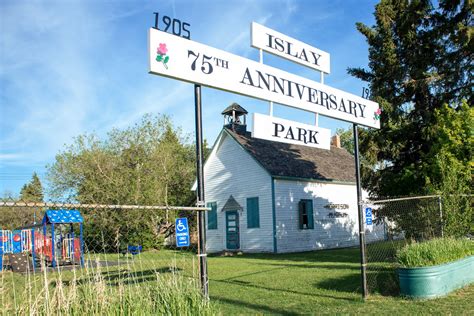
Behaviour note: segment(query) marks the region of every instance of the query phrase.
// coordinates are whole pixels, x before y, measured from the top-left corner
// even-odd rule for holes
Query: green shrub
[[[429,241],[418,243],[414,243],[407,245],[398,251],[397,252],[397,262],[403,267],[421,267],[437,265],[457,260],[474,254],[474,242],[467,239],[441,238],[433,239]]]

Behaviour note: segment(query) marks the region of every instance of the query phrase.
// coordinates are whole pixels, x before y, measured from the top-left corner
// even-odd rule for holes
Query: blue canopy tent
[[[83,218],[78,210],[66,210],[63,209],[59,210],[47,210],[44,217],[42,221],[43,229],[43,233],[46,237],[47,229],[47,225],[51,225],[51,241],[52,245],[51,249],[52,253],[52,260],[51,264],[53,268],[57,265],[55,254],[55,225],[65,225],[69,224],[70,230],[70,236],[74,241],[74,233],[73,224],[78,223],[80,226],[80,262],[82,267],[84,265],[83,250]]]

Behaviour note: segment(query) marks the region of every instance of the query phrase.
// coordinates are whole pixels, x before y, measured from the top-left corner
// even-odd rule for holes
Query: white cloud
[[[16,153],[14,154],[4,154],[0,153],[0,161],[15,160],[23,158],[23,157],[25,155]]]
[[[336,16],[339,22],[347,20],[347,16],[339,17],[340,9],[345,2],[337,3],[286,0],[274,1],[235,0],[231,1],[160,1],[158,9],[156,2],[142,1],[138,2],[79,1],[0,1],[0,114],[2,118],[0,126],[0,169],[12,166],[35,166],[50,163],[65,143],[71,143],[74,136],[94,131],[101,135],[113,128],[123,128],[131,125],[146,113],[161,113],[171,115],[174,122],[188,132],[194,132],[194,102],[193,85],[147,74],[146,30],[154,23],[153,11],[190,22],[193,40],[249,58],[258,59],[258,51],[250,46],[250,22],[254,21],[311,44],[323,35],[322,30],[337,30],[339,25],[331,24]],[[237,95],[203,88],[203,107],[204,135],[211,144],[222,126],[221,110],[233,101],[239,102],[250,111],[266,112],[266,103]],[[343,39],[345,33],[334,40],[338,53],[350,51],[356,45]],[[289,65],[274,59],[267,58],[277,66],[283,68]],[[344,84],[333,72],[327,80]],[[308,70],[295,70],[305,76]]]
[[[2,137],[0,143],[0,151],[18,151],[25,163],[52,158],[64,143],[69,142],[73,136],[83,132],[91,119],[90,114],[99,103],[95,97],[97,93],[94,85],[95,71],[89,57],[93,51],[95,44],[102,41],[103,33],[96,31],[102,26],[93,13],[79,4],[50,6],[40,3],[30,3],[16,6],[8,6],[2,16],[2,33],[7,35],[2,45],[1,68],[0,79],[7,84],[1,91],[2,111],[10,118],[9,122],[2,123]],[[27,151],[32,157],[25,157]]]

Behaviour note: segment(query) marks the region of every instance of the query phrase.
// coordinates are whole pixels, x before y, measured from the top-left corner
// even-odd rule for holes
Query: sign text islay
[[[254,22],[251,23],[251,36],[252,34],[251,45],[254,47],[303,65],[320,71],[326,73],[330,73],[330,56],[328,53],[285,35],[276,31]]]

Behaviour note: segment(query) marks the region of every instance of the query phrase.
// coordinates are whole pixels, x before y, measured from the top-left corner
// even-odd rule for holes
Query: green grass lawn
[[[412,301],[393,296],[371,295],[366,302],[361,299],[359,253],[359,249],[340,249],[303,253],[275,255],[271,254],[259,254],[230,257],[209,257],[210,295],[212,301],[216,303],[224,315],[235,314],[282,314],[286,315],[301,314],[360,314],[364,313],[373,314],[437,314],[470,315],[474,314],[474,285],[457,291],[446,297],[427,301]]]
[[[222,315],[237,314],[282,314],[286,315],[303,314],[388,314],[395,313],[403,315],[433,314],[474,315],[474,284],[443,298],[427,301],[415,301],[403,299],[393,295],[393,289],[384,290],[384,287],[393,287],[394,280],[386,277],[378,278],[369,274],[370,279],[379,279],[374,288],[380,293],[388,293],[392,295],[371,295],[365,303],[361,298],[360,291],[359,249],[339,249],[304,253],[284,254],[247,254],[231,257],[208,256],[208,265],[211,304],[218,308]],[[192,252],[161,250],[154,252],[145,252],[133,258],[127,258],[117,254],[92,254],[88,257],[90,262],[98,261],[112,263],[118,263],[98,268],[78,269],[75,274],[71,271],[47,273],[48,285],[53,291],[57,286],[58,276],[67,286],[70,279],[77,278],[80,284],[95,283],[98,279],[111,289],[110,293],[119,290],[121,285],[132,287],[137,294],[147,286],[156,286],[156,274],[169,275],[171,271],[187,278],[197,277],[197,258]],[[3,310],[14,311],[16,306],[27,304],[36,293],[42,291],[45,274],[26,275],[9,272],[1,272],[0,293],[2,297]],[[380,270],[388,267],[388,263],[381,260],[376,264]]]
[[[0,313],[14,311],[15,307],[24,304],[44,292],[45,284],[53,292],[59,282],[67,286],[71,284],[73,279],[78,284],[84,285],[102,282],[113,290],[118,288],[119,284],[121,285],[140,288],[141,285],[153,284],[157,279],[157,274],[166,275],[174,273],[181,276],[198,280],[198,262],[194,253],[181,250],[161,250],[159,251],[148,251],[135,256],[110,253],[86,253],[85,258],[85,267],[75,266],[69,266],[53,268],[49,267],[46,273],[39,268],[27,273],[14,273],[10,271],[0,272],[0,305],[4,306],[0,309]]]
[[[195,262],[197,257],[190,252],[180,251],[164,250],[159,252],[147,252],[132,258],[115,254],[87,254],[85,266],[66,266],[59,268],[50,268],[24,273],[15,273],[11,271],[0,271],[0,315],[147,315],[217,315],[217,309],[203,301],[198,281]]]

